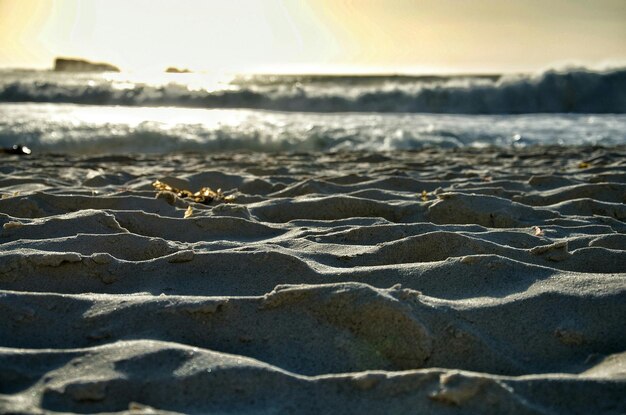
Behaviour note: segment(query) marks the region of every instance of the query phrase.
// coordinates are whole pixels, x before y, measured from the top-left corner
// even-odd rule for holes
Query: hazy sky
[[[577,64],[596,66],[626,63],[626,0],[301,0],[0,0],[0,66],[50,67],[55,56],[72,56],[110,62],[128,70],[161,70],[172,65],[211,71],[320,72],[371,71],[380,72],[469,72],[534,71],[550,66]]]

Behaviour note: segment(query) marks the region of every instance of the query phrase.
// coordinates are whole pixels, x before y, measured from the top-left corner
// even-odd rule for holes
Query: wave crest
[[[531,76],[425,78],[421,77],[366,77],[364,82],[358,82],[358,77],[317,77],[301,79],[292,77],[280,77],[272,82],[237,82],[222,90],[190,89],[187,85],[178,83],[155,85],[136,83],[121,88],[115,82],[105,80],[78,82],[61,77],[31,81],[11,79],[0,80],[0,102],[26,102],[69,103],[94,105],[149,106],[167,106],[197,108],[242,108],[285,111],[314,112],[393,112],[416,113],[480,114],[569,113],[626,113],[626,69],[595,71],[584,69],[571,69],[566,71],[548,71]]]

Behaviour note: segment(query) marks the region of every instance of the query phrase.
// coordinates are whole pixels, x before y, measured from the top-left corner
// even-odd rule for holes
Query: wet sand
[[[187,154],[128,156],[3,156],[0,166],[0,413],[78,412],[189,413],[401,413],[622,414],[626,410],[626,147],[536,147],[528,149],[427,149],[415,152],[311,154]],[[195,191],[206,185],[235,197],[235,203],[197,203],[151,186],[155,180]]]

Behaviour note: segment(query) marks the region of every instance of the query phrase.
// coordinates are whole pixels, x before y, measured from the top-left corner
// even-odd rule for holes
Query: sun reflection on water
[[[235,75],[223,73],[208,73],[204,72],[196,73],[176,73],[154,72],[146,71],[144,72],[136,72],[106,73],[99,75],[103,81],[110,82],[115,89],[132,89],[143,86],[160,87],[171,85],[180,85],[190,91],[205,91],[210,92],[237,89],[231,82],[237,77]]]

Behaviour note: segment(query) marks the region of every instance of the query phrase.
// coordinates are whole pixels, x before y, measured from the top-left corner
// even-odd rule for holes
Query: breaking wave
[[[282,111],[313,112],[369,112],[402,113],[481,114],[570,113],[626,113],[626,68],[601,71],[594,71],[586,69],[572,69],[565,71],[550,70],[536,75],[443,77],[379,76],[288,76],[256,77],[235,80],[221,89],[193,88],[179,80],[161,84],[134,82],[119,82],[94,76],[88,80],[78,81],[70,75],[50,73],[35,80],[0,74],[0,102],[71,103],[75,104],[98,105],[204,108],[241,108]]]

